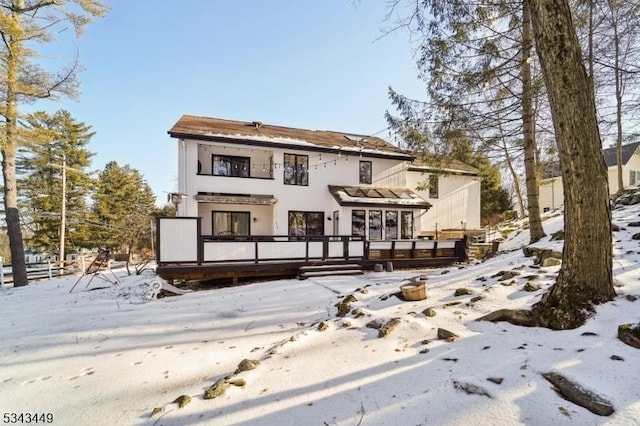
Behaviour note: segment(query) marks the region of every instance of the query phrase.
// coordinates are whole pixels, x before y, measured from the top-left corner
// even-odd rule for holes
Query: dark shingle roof
[[[346,152],[362,153],[363,156],[385,156],[400,157],[409,161],[412,157],[407,152],[377,137],[332,131],[302,129],[270,125],[258,121],[248,122],[187,115],[183,115],[178,121],[168,132],[171,137],[200,140],[221,141],[242,144],[248,144],[279,147],[294,146],[299,149],[322,151],[330,150]]]
[[[640,141],[622,146],[622,164],[626,165],[636,151],[640,145]],[[603,150],[604,157],[607,167],[617,166],[616,147],[612,147]]]

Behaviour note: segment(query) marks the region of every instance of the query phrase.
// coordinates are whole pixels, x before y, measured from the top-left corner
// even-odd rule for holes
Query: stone
[[[487,380],[491,382],[499,385],[502,384],[502,383],[504,379],[500,377],[488,377]]]
[[[223,378],[217,380],[214,384],[205,390],[203,398],[206,399],[213,399],[219,396],[223,395],[230,386],[230,384]]]
[[[637,299],[638,301],[638,297],[634,295],[630,295],[630,294],[625,296],[626,299],[631,302],[635,302]]]
[[[607,400],[601,396],[589,390],[585,389],[580,385],[557,373],[549,372],[541,375],[553,385],[553,389],[565,399],[587,409],[593,413],[602,416],[611,416],[615,411],[613,405]]]
[[[564,230],[560,230],[551,234],[551,241],[555,241],[564,240],[565,234],[564,235]]]
[[[423,311],[423,314],[428,317],[432,317],[436,316],[436,310],[433,308],[428,308]]]
[[[459,297],[457,296],[470,295],[474,293],[470,290],[471,289],[466,288],[459,288],[455,290],[454,296]]]
[[[543,259],[541,263],[541,267],[550,267],[559,265],[562,263],[560,259],[550,257]]]
[[[237,368],[237,372],[240,372],[252,370],[256,368],[260,363],[256,360],[244,359],[244,360],[240,362]]]
[[[400,319],[398,318],[394,318],[384,324],[379,330],[378,337],[381,338],[386,336],[401,323]]]
[[[367,323],[366,326],[367,328],[378,329],[378,330],[384,325],[384,321],[378,318],[379,319],[375,319]]]
[[[626,344],[635,348],[640,349],[640,323],[635,325],[628,323],[627,324],[623,324],[618,327],[618,338]]]
[[[329,327],[329,326],[326,322],[322,321],[318,324],[318,325],[317,329],[322,332],[327,330]]]
[[[528,292],[532,292],[536,291],[540,289],[540,286],[536,284],[529,282],[527,282],[524,286],[523,290]]]
[[[452,341],[458,338],[459,336],[452,332],[448,330],[442,328],[438,328],[437,331],[437,335],[438,339],[443,340]]]
[[[187,404],[191,402],[191,397],[188,395],[181,395],[173,401],[173,403],[177,403],[180,409],[186,406]]]
[[[454,380],[453,385],[455,389],[465,392],[467,394],[471,394],[476,395],[485,396],[489,398],[493,397],[483,388],[479,386],[467,383],[458,382]]]

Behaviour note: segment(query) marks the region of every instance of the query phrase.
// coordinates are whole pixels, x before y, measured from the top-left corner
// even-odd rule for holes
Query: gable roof
[[[302,129],[270,125],[258,121],[248,122],[187,115],[183,115],[168,132],[171,137],[178,138],[231,143],[238,144],[301,149],[311,151],[352,153],[369,157],[396,158],[410,161],[413,157],[409,153],[377,137],[332,131]]]
[[[640,141],[622,146],[622,164],[626,165],[636,151],[640,145]],[[603,150],[604,157],[607,167],[612,167],[617,165],[616,147],[615,146]]]

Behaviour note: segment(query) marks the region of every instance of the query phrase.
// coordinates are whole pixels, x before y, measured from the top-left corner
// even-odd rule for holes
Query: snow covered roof
[[[364,207],[399,207],[413,209],[429,209],[431,204],[409,189],[403,188],[399,189],[395,188],[369,187],[349,186],[339,186],[329,185],[328,187],[331,194],[341,206]]]
[[[458,160],[449,160],[441,162],[438,164],[434,164],[423,161],[419,159],[415,159],[411,164],[409,168],[410,171],[430,172],[465,175],[478,176],[479,170],[476,168]]]
[[[168,132],[171,137],[187,139],[218,141],[236,144],[278,147],[293,147],[303,150],[352,153],[368,157],[395,158],[410,161],[413,157],[408,153],[378,137],[322,130],[310,130],[270,125],[258,121],[248,122],[229,120],[214,118],[183,115],[178,121]]]

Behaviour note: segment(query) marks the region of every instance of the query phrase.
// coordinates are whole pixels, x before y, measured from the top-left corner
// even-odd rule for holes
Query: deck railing
[[[157,258],[159,264],[178,263],[208,264],[242,262],[251,262],[255,263],[285,261],[342,260],[346,261],[367,260],[419,259],[445,257],[460,258],[462,243],[458,240],[443,241],[425,240],[409,240],[369,241],[360,236],[290,236],[286,235],[222,236],[201,236],[201,219],[193,217],[162,217],[157,219]]]

